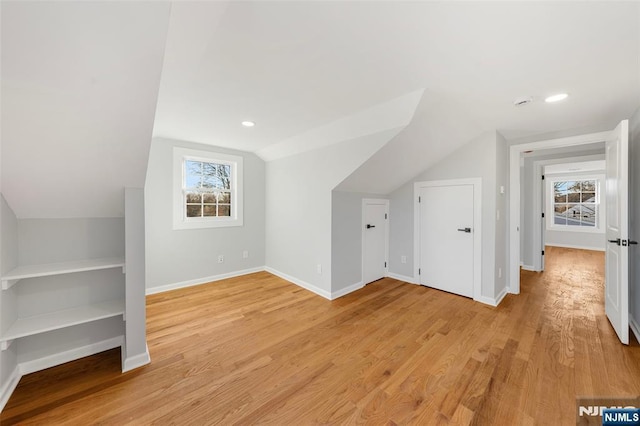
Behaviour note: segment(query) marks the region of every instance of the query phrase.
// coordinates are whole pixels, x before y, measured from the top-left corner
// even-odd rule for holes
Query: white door
[[[628,260],[629,256],[628,237],[628,137],[629,133],[627,120],[623,120],[616,128],[606,142],[606,186],[605,190],[606,202],[606,233],[607,243],[605,255],[605,312],[622,343],[629,344],[629,313]]]
[[[474,297],[474,187],[469,183],[459,185],[435,186],[422,187],[420,191],[420,283],[427,286],[468,297]]]
[[[367,284],[382,278],[386,275],[387,261],[387,238],[388,204],[388,200],[363,200],[363,234],[362,238],[363,244],[363,283]]]

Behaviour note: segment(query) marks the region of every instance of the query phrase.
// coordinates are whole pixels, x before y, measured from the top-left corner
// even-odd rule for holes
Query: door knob
[[[621,240],[622,239],[618,238],[613,240],[608,240],[608,242],[617,244],[619,246],[621,244]]]
[[[366,229],[375,228],[375,225],[367,224],[366,227]]]
[[[467,227],[465,228],[458,228],[457,230],[461,232],[470,233],[471,233],[471,228]]]

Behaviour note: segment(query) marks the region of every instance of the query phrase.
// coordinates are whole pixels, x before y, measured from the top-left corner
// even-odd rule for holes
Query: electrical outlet
[[[249,257],[249,252],[246,250],[244,250],[242,254],[242,257],[245,259]]]
[[[218,258],[218,263],[223,263],[224,261],[224,257],[223,255],[219,255]]]
[[[316,267],[317,273],[318,274],[322,274],[322,266],[321,264],[317,264],[317,269]]]
[[[407,257],[408,256],[405,255],[401,256],[401,262],[402,264],[406,264],[407,262]]]

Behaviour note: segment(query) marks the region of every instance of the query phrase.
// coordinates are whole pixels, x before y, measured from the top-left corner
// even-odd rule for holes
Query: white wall
[[[146,247],[146,282],[147,291],[156,291],[173,286],[188,283],[202,283],[217,276],[265,266],[265,163],[254,154],[188,142],[154,137],[151,147],[145,187]],[[244,224],[240,227],[208,228],[198,229],[172,230],[173,201],[173,146],[242,156],[244,171]],[[224,255],[224,263],[216,263],[219,255]],[[250,254],[246,259],[241,256],[246,249]],[[295,200],[295,194],[287,194],[288,198]]]
[[[366,198],[386,199],[388,197],[372,194],[345,192],[333,190],[332,195],[332,220],[331,225],[332,229],[331,254],[331,291],[334,293],[350,286],[362,283],[362,200]]]
[[[504,253],[505,236],[496,234],[496,199],[499,185],[507,185],[503,182],[498,185],[497,177],[499,173],[501,179],[506,179],[506,165],[503,164],[498,173],[498,160],[502,163],[506,162],[506,152],[502,152],[498,157],[497,149],[506,150],[506,145],[503,138],[495,132],[486,132],[465,145],[443,160],[414,178],[389,195],[390,203],[390,245],[389,268],[392,273],[412,277],[414,268],[413,262],[414,224],[414,206],[413,187],[415,182],[424,181],[481,177],[482,183],[482,296],[494,299],[504,287],[504,284],[495,282],[495,270],[500,263],[504,273],[504,258],[496,264],[496,251],[501,257]],[[506,214],[503,210],[501,216],[502,223],[506,223]],[[407,264],[400,263],[401,256],[407,256]]]
[[[293,279],[297,283],[326,297],[330,297],[332,272],[331,267],[331,246],[332,190],[395,134],[393,130],[378,133],[335,144],[328,147],[269,162],[266,166],[266,214],[267,218],[266,237],[266,265],[273,271]],[[321,265],[321,274],[317,270],[317,265]]]
[[[630,213],[630,238],[636,241],[640,241],[640,107],[630,120]],[[630,257],[629,261],[630,267],[630,316],[635,323],[636,331],[640,331],[639,327],[640,317],[640,246],[636,245],[629,248]]]

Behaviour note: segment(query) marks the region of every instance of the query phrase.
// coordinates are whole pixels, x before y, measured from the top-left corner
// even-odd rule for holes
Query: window
[[[242,157],[203,151],[199,151],[182,148],[174,148],[174,229],[184,229],[209,227],[242,226]]]
[[[600,177],[586,177],[584,178],[553,178],[549,179],[548,194],[549,202],[547,211],[551,213],[548,217],[547,224],[549,229],[562,230],[568,230],[601,232],[600,181]]]

